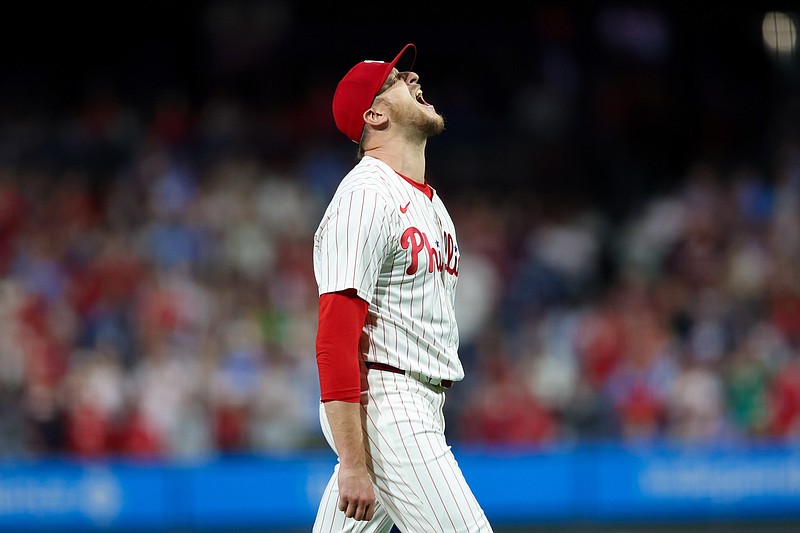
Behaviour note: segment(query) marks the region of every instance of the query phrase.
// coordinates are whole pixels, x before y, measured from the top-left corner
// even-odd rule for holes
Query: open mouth
[[[415,97],[416,101],[422,105],[429,107],[433,107],[425,101],[423,97],[423,93],[421,89],[418,89],[416,93],[415,92]]]

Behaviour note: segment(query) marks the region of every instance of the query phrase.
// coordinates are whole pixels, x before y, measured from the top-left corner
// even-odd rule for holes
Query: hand
[[[375,496],[373,486],[368,471],[365,466],[345,468],[341,464],[338,476],[339,496],[338,508],[345,513],[346,517],[361,521],[369,521],[373,518],[375,503]]]

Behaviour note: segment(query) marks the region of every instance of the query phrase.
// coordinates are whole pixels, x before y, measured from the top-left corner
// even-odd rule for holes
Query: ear
[[[385,113],[378,110],[373,106],[366,111],[363,116],[365,124],[368,124],[374,128],[380,128],[384,126],[388,121],[388,117]]]

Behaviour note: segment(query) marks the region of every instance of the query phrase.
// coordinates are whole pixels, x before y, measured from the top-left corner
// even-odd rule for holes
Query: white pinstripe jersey
[[[453,221],[435,191],[432,200],[401,177],[389,165],[366,155],[342,180],[326,210],[314,237],[314,269],[320,295],[352,288],[370,305],[361,341],[361,350],[365,360],[384,363],[433,378],[460,380],[465,376],[457,353],[459,340],[454,307],[460,255]]]

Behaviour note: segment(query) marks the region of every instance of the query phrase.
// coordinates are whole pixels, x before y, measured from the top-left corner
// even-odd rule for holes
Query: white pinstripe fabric
[[[437,193],[432,200],[378,159],[365,157],[343,178],[326,211],[314,237],[314,268],[320,294],[354,288],[369,306],[361,344],[361,357],[433,378],[459,381],[465,376],[458,355],[458,331],[455,319],[455,297],[460,255],[453,222]],[[362,395],[367,450],[378,502],[373,519],[368,523],[346,519],[338,508],[337,466],[321,500],[313,532],[388,532],[394,522],[404,533],[491,532],[491,527],[469,487],[445,439],[443,409],[445,395],[441,387],[433,387],[405,375],[371,370],[364,381],[369,385],[368,395]],[[328,443],[334,446],[322,404],[321,421]]]
[[[368,523],[345,518],[335,505],[338,501],[337,466],[323,495],[313,529],[314,533],[348,532],[387,533],[394,522],[403,533],[483,533],[493,531],[484,513],[468,485],[445,438],[443,408],[446,395],[441,388],[432,387],[404,375],[371,370],[367,377],[369,390],[362,405],[368,456],[378,503],[373,520]],[[322,404],[320,415],[323,431],[330,445],[335,448]]]
[[[459,253],[454,225],[438,194],[431,200],[378,159],[365,156],[341,182],[324,215],[314,238],[314,268],[320,294],[354,288],[360,297],[370,304],[365,332],[368,344],[362,347],[364,360],[380,362],[435,378],[457,381],[464,378],[463,368],[458,357],[458,331],[455,319],[455,299]]]

